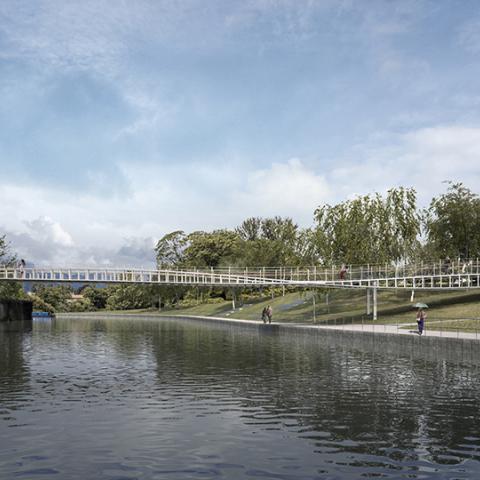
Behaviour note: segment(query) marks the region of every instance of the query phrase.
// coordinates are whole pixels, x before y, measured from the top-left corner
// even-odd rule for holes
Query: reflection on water
[[[477,366],[416,359],[372,351],[364,352],[320,345],[304,336],[265,335],[229,327],[215,328],[177,320],[85,319],[58,320],[35,323],[33,333],[25,335],[10,334],[0,337],[0,478],[125,479],[245,478],[306,479],[351,479],[374,476],[390,478],[478,478],[480,474],[480,374]]]

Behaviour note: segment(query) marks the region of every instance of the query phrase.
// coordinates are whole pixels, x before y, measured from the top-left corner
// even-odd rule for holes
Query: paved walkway
[[[328,325],[272,322],[271,326],[276,327],[281,326],[286,328],[293,327],[306,330],[317,329],[339,330],[357,332],[385,333],[395,335],[411,335],[418,336],[416,324],[362,324]],[[101,314],[95,313],[82,313],[81,316],[96,318],[125,316],[129,317],[153,317],[160,318],[164,316],[184,318],[200,319],[212,321],[218,321],[222,323],[233,324],[246,324],[251,326],[256,325],[263,325],[262,321],[257,321],[242,319],[237,319],[226,317],[201,316],[189,315],[158,315],[118,313],[112,314],[105,313]],[[452,331],[430,330],[428,328],[424,331],[423,336],[428,337],[437,337],[467,339],[480,341],[480,332],[473,333],[457,331]],[[57,314],[58,317],[65,316],[79,316],[78,313]]]
[[[417,328],[416,324],[400,324],[396,325],[388,324],[356,324],[334,325],[322,325],[308,324],[286,323],[274,322],[270,325],[289,326],[293,326],[299,328],[312,329],[312,328],[336,330],[364,332],[379,333],[385,333],[397,335],[413,335],[418,336]],[[425,329],[422,336],[434,337],[455,338],[474,340],[480,340],[480,332],[473,333],[457,331],[449,331],[433,330]],[[236,319],[224,317],[196,316],[174,315],[180,317],[216,320],[236,324],[255,324],[262,325],[262,322],[249,320]],[[409,328],[401,328],[403,327],[411,327]]]
[[[336,326],[322,325],[317,328],[354,331],[359,331],[396,334],[403,335],[418,335],[416,324],[401,324],[397,325],[385,324],[381,324],[371,325],[373,324],[361,325],[356,324],[352,325],[340,325]],[[456,338],[480,340],[480,334],[477,332],[474,333],[457,331],[434,330],[424,329],[423,336],[435,337]],[[411,327],[409,328],[401,328],[403,327]]]

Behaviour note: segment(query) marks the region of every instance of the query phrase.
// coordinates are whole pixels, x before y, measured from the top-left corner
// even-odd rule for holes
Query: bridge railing
[[[371,279],[397,279],[419,277],[447,277],[467,275],[480,275],[480,261],[476,260],[462,261],[421,263],[402,265],[379,264],[365,265],[347,265],[345,269],[338,265],[333,265],[328,267],[318,266],[292,267],[230,267],[210,268],[170,269],[155,270],[147,269],[91,268],[0,268],[0,280],[58,281],[107,282],[169,283],[232,283],[253,284],[258,283],[277,284],[285,282],[321,282],[336,283],[358,281],[365,281]]]

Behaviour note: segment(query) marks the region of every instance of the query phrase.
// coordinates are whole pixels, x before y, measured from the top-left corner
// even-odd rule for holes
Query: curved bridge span
[[[167,269],[155,270],[128,268],[71,268],[67,267],[57,268],[0,268],[0,281],[8,280],[56,283],[64,282],[90,284],[150,284],[204,286],[285,286],[319,288],[354,288],[452,290],[480,288],[480,260],[465,262],[459,262],[446,266],[440,262],[436,263],[399,266],[381,265],[373,265],[355,266],[342,273],[338,267],[325,268],[321,267],[271,267],[239,268],[235,267],[202,269]]]

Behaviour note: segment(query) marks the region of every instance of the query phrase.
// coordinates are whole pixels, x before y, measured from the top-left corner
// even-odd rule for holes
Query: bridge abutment
[[[31,301],[23,300],[0,300],[0,332],[13,331],[24,331],[32,328],[32,307],[33,305]]]

